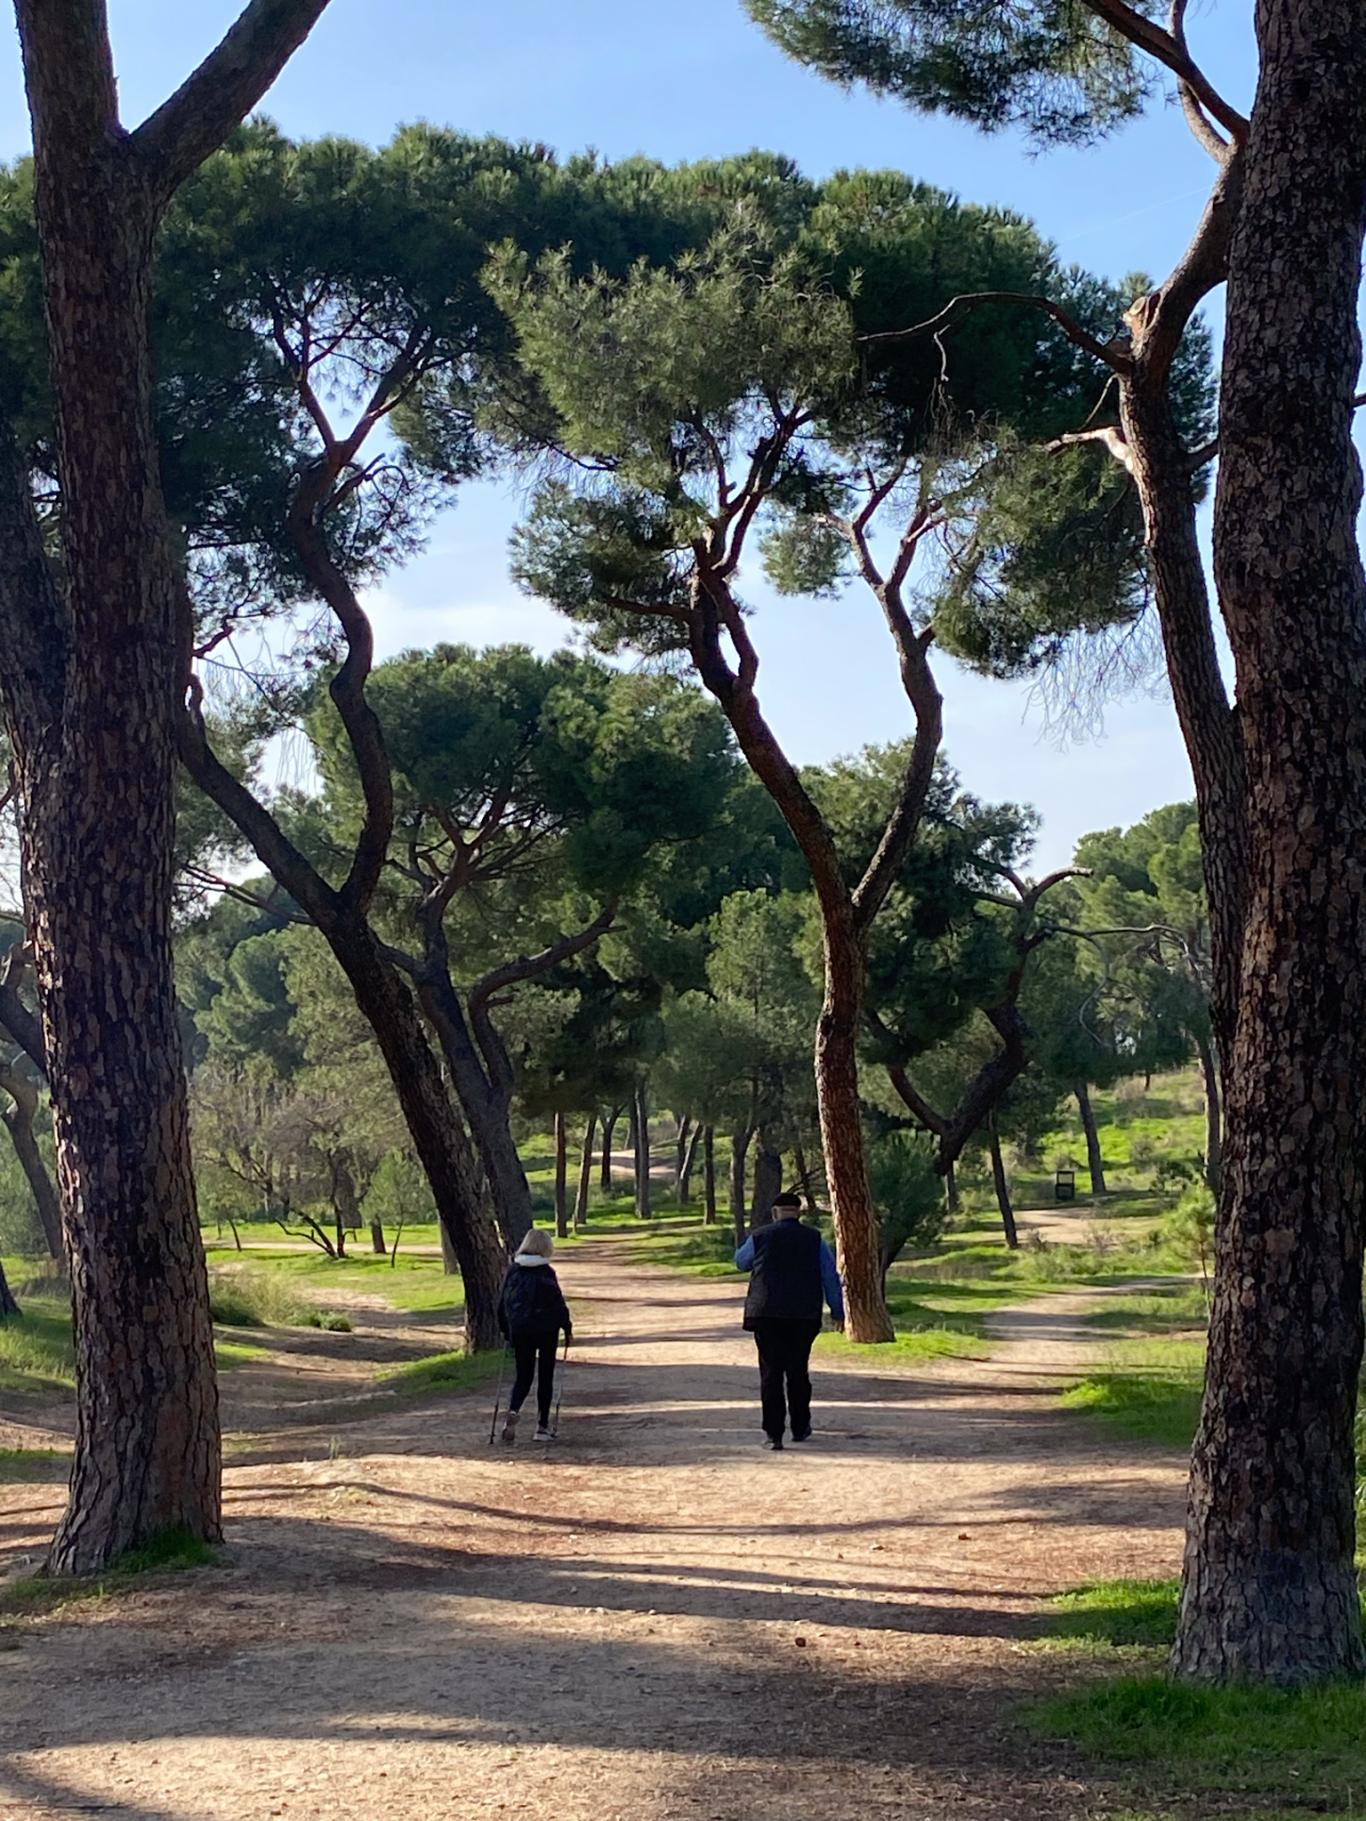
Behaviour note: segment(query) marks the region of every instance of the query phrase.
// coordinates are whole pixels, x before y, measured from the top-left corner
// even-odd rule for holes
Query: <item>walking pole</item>
[[[552,1433],[557,1435],[563,1391],[564,1371],[559,1376],[556,1401],[552,1425]],[[567,1362],[569,1350],[569,1334],[565,1335],[562,1366],[567,1367]]]
[[[505,1343],[500,1359],[500,1364],[493,1412],[488,1440],[490,1445],[494,1444],[502,1391],[509,1349]]]

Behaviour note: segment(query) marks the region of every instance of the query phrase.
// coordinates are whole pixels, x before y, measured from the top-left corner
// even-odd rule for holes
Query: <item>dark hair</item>
[[[772,1205],[776,1209],[780,1208],[800,1210],[802,1204],[799,1194],[795,1191],[788,1190],[780,1193],[775,1197]]]

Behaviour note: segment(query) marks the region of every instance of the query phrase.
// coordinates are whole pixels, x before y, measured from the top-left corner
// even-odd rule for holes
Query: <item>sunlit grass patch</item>
[[[1199,1420],[1203,1380],[1204,1342],[1199,1340],[1119,1343],[1111,1350],[1107,1367],[1092,1373],[1062,1394],[1063,1407],[1089,1413],[1123,1436],[1175,1448],[1189,1448]]]

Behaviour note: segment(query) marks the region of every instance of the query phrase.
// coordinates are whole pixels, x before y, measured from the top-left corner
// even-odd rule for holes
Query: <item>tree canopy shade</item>
[[[1362,1341],[1361,1047],[1363,1043],[1361,894],[1328,885],[1354,875],[1366,827],[1362,710],[1366,594],[1356,540],[1361,474],[1350,431],[1360,347],[1357,315],[1366,188],[1366,134],[1356,102],[1366,50],[1358,8],[1312,0],[1260,0],[1255,10],[1260,73],[1250,120],[1218,93],[1191,52],[1181,0],[1164,26],[1127,0],[985,8],[904,0],[753,0],[751,12],[791,50],[844,80],[863,78],[919,107],[945,108],[981,122],[1024,121],[1056,137],[1060,43],[1104,43],[1106,62],[1171,74],[1189,127],[1216,165],[1208,202],[1188,248],[1164,282],[1146,287],[1125,312],[1125,335],[1089,349],[1113,387],[1115,408],[1064,433],[1108,449],[1133,478],[1176,708],[1195,776],[1210,925],[1212,1023],[1225,1074],[1227,1124],[1207,1387],[1192,1471],[1187,1554],[1174,1666],[1197,1677],[1303,1682],[1361,1671],[1363,1646],[1353,1567],[1352,1432]],[[1227,324],[1217,441],[1192,447],[1182,433],[1174,377],[1199,304],[1227,279]],[[1213,573],[1238,682],[1236,710],[1224,684],[1196,527],[1194,474],[1218,454]],[[1057,293],[1000,300],[964,292],[905,331],[932,340],[987,306],[1067,311]],[[1125,111],[1080,98],[1074,81],[1061,133],[1105,129]]]
[[[171,966],[174,728],[184,690],[190,634],[160,482],[148,317],[154,232],[176,190],[257,102],[322,13],[326,0],[251,0],[219,45],[169,99],[132,132],[121,124],[103,0],[21,0],[16,10],[34,138],[34,201],[46,322],[51,395],[61,508],[49,546],[60,551],[60,575],[51,567],[24,453],[8,420],[0,424],[0,676],[20,804],[28,902],[63,1187],[76,1323],[77,1425],[70,1501],[48,1559],[52,1571],[94,1573],[168,1525],[211,1539],[220,1529],[220,1445],[205,1273],[198,1233]]]

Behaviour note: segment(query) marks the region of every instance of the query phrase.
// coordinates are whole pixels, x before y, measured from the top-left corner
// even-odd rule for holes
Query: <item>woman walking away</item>
[[[756,1230],[735,1253],[736,1268],[752,1273],[745,1305],[744,1327],[755,1334],[759,1361],[763,1429],[772,1450],[782,1450],[785,1427],[790,1419],[792,1440],[801,1444],[811,1438],[809,1355],[822,1325],[822,1304],[827,1301],[835,1322],[844,1322],[843,1295],[834,1257],[817,1229],[802,1224],[800,1198],[790,1191],[774,1198],[774,1223]]]
[[[554,1243],[548,1231],[532,1227],[525,1236],[505,1278],[500,1299],[499,1326],[515,1357],[515,1376],[502,1435],[505,1443],[514,1444],[521,1409],[536,1376],[538,1419],[535,1441],[552,1441],[551,1415],[557,1346],[562,1329],[568,1342],[572,1335],[572,1320],[550,1260]]]

